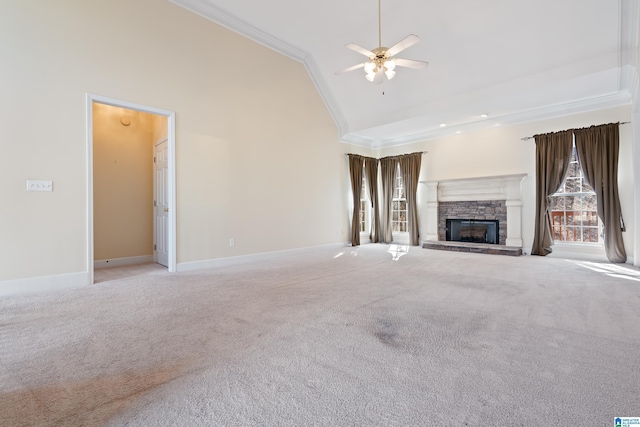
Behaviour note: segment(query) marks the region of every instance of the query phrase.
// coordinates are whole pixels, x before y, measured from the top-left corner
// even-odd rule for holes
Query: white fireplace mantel
[[[427,232],[426,241],[438,241],[438,206],[440,202],[471,201],[505,200],[507,209],[507,231],[506,246],[522,247],[522,183],[527,174],[506,175],[436,181],[423,181],[427,189]]]

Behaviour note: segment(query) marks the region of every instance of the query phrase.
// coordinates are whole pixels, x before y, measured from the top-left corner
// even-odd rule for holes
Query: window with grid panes
[[[597,202],[595,193],[591,187],[585,182],[582,170],[579,164],[574,143],[568,174],[559,191],[549,198],[549,205],[552,227],[553,240],[559,242],[571,242],[597,244],[601,243],[601,225],[597,213]]]
[[[392,232],[407,232],[407,204],[404,184],[399,166],[398,164],[396,171],[393,196],[392,201]]]
[[[364,170],[363,169],[362,183],[360,197],[359,220],[360,228],[360,232],[367,232],[367,207],[368,207],[366,186],[366,182]]]

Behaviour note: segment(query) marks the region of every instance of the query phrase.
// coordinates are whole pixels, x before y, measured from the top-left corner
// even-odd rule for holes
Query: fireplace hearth
[[[499,244],[499,220],[458,219],[446,219],[446,241],[452,241],[478,243],[495,244]]]

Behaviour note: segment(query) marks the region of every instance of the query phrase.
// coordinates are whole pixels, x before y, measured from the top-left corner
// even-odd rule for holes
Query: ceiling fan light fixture
[[[368,81],[373,82],[375,78],[376,74],[376,73],[372,71],[372,72],[367,73],[366,76],[365,76]]]
[[[391,59],[384,62],[384,66],[387,71],[392,71],[394,70],[396,65],[395,63],[396,62]]]
[[[396,74],[395,71],[391,70],[387,70],[386,72],[385,70],[385,74],[390,81],[395,75]]]
[[[365,73],[369,74],[370,73],[375,73],[376,64],[374,62],[370,61],[371,62],[367,62],[364,67]]]

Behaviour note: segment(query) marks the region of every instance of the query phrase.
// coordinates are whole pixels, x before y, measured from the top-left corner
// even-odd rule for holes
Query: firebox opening
[[[499,220],[483,220],[461,219],[446,219],[446,241],[454,241],[478,243],[499,244]]]

